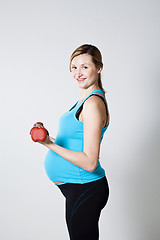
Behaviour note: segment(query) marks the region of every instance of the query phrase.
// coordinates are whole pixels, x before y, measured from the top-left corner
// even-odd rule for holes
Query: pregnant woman
[[[102,86],[101,73],[103,66],[101,53],[97,47],[89,44],[84,44],[76,49],[72,54],[70,60],[70,70],[74,79],[75,80],[80,91],[80,95],[78,101],[60,117],[58,133],[55,139],[49,136],[48,135],[44,142],[39,142],[49,149],[44,162],[46,172],[50,180],[54,182],[66,199],[66,213],[65,211],[66,222],[69,234],[71,240],[99,240],[99,221],[101,210],[105,207],[108,200],[109,192],[109,188],[105,170],[101,167],[99,155],[100,153],[100,146],[103,136],[109,125],[109,113],[105,95],[105,91]],[[71,95],[71,91],[67,93]]]

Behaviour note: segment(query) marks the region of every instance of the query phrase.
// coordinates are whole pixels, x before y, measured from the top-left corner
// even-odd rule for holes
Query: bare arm
[[[87,100],[84,105],[83,110],[83,116],[84,138],[84,148],[83,152],[80,152],[69,150],[58,145],[52,142],[48,136],[44,143],[41,143],[45,146],[58,154],[62,157],[64,158],[75,165],[80,167],[90,172],[93,172],[97,166],[100,148],[101,129],[102,129],[103,118],[104,114],[102,105],[103,105],[102,101],[101,100],[96,98],[97,97],[92,97]]]

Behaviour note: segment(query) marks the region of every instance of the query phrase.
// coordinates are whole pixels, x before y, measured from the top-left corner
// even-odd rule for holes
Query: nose
[[[80,68],[78,69],[77,67],[76,77],[78,77],[82,76],[82,73]]]

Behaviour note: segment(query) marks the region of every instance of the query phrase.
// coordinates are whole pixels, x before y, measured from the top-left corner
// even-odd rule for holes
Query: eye
[[[85,66],[82,68],[86,69],[89,67]]]
[[[76,67],[74,66],[72,66],[71,69],[76,69]]]

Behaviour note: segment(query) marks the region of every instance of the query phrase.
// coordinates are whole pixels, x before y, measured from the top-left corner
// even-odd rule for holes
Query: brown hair
[[[71,63],[74,57],[78,56],[79,55],[87,53],[87,54],[91,55],[93,63],[95,64],[96,68],[100,68],[99,67],[103,68],[102,57],[100,50],[96,47],[90,44],[86,44],[82,45],[75,50],[72,54],[70,58],[70,62],[69,69],[71,73]],[[102,85],[101,77],[101,73],[99,73],[98,81],[98,85],[101,90],[105,93],[106,93],[106,92]]]

